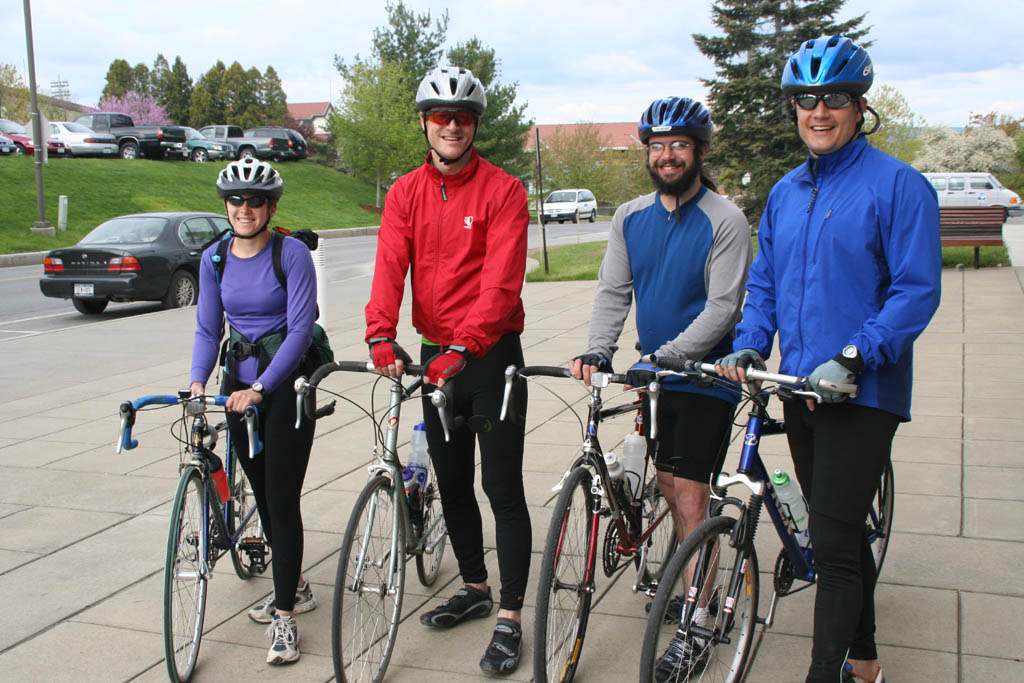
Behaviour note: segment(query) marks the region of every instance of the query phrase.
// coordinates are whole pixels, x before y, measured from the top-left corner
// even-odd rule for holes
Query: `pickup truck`
[[[278,160],[284,158],[289,152],[289,141],[287,137],[245,137],[243,130],[240,126],[232,125],[210,125],[202,128],[198,131],[206,138],[231,145],[233,152],[233,158],[240,159],[251,157]]]
[[[180,126],[166,125],[135,125],[130,115],[116,112],[95,112],[81,115],[75,119],[75,123],[86,126],[98,133],[108,133],[114,135],[117,140],[120,158],[133,159],[144,156],[156,159],[161,159],[168,155],[181,156],[186,138],[184,129]]]

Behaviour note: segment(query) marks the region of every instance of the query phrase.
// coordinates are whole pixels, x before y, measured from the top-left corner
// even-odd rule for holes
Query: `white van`
[[[978,172],[956,173],[943,173],[933,172],[923,174],[931,183],[938,194],[939,207],[987,206],[999,205],[1005,208],[1008,216],[1018,216],[1024,214],[1024,207],[1018,194],[1006,188],[991,174]]]
[[[596,221],[597,211],[597,203],[594,194],[586,189],[578,188],[554,191],[544,200],[543,213],[540,218],[542,224],[555,221],[562,223],[568,220],[574,223],[579,223],[584,217],[592,223]]]

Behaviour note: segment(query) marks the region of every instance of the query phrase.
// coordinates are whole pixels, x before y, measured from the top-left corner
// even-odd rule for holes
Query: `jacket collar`
[[[475,145],[471,149],[471,158],[468,164],[462,170],[455,174],[449,175],[442,174],[432,163],[431,158],[431,153],[428,151],[424,164],[429,178],[439,185],[442,183],[447,186],[456,186],[466,183],[475,173],[479,166],[480,157]]]
[[[862,154],[869,144],[864,135],[859,135],[839,149],[829,154],[816,157],[809,155],[804,164],[800,166],[794,180],[798,182],[808,182],[814,185],[816,176],[832,174],[843,170],[853,165]]]

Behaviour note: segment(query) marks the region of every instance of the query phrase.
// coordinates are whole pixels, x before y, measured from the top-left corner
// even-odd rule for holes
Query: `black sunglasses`
[[[227,202],[234,206],[239,207],[247,203],[250,208],[259,208],[263,206],[268,202],[268,198],[262,195],[249,197],[245,197],[238,195],[229,195],[225,197]]]
[[[819,101],[824,101],[825,105],[828,109],[840,109],[849,105],[854,99],[852,95],[846,92],[836,91],[822,94],[802,93],[795,95],[793,99],[796,105],[803,110],[810,111],[814,110],[817,106]]]

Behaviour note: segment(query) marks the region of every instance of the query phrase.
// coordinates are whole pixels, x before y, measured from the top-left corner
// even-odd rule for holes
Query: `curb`
[[[37,252],[24,252],[0,255],[0,268],[30,265],[42,265],[45,255],[50,251],[41,251]],[[376,236],[380,226],[368,226],[355,228],[318,230],[320,237],[328,239],[369,236]]]

